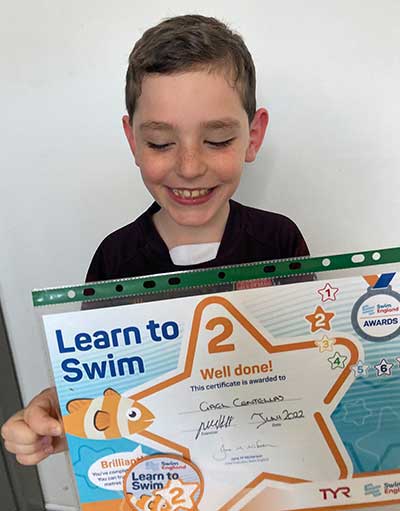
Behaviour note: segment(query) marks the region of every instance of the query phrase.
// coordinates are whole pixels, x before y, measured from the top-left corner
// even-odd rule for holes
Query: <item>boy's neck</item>
[[[152,216],[153,222],[159,234],[167,246],[169,250],[177,246],[183,245],[204,243],[221,242],[229,215],[230,207],[228,202],[225,208],[221,211],[219,215],[213,218],[212,223],[208,223],[200,226],[188,226],[177,224],[168,216],[162,208]]]

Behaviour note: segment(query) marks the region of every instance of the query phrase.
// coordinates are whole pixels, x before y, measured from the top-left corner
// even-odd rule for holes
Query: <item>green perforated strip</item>
[[[213,286],[223,283],[229,283],[266,278],[279,278],[305,274],[400,262],[400,247],[355,253],[350,253],[320,257],[297,258],[253,263],[173,273],[100,282],[81,285],[35,290],[32,293],[33,302],[35,307],[77,302],[84,302],[109,299],[184,289],[206,286]]]

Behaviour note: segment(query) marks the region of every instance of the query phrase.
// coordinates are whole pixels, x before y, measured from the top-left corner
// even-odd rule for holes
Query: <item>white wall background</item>
[[[284,0],[202,2],[171,0],[168,8],[155,1],[82,1],[39,0],[28,2],[16,1],[2,4],[0,39],[1,184],[0,215],[0,292],[25,402],[48,384],[47,367],[30,299],[31,288],[82,282],[92,254],[105,235],[135,218],[150,202],[132,160],[122,132],[120,118],[124,112],[123,89],[128,53],[143,30],[167,16],[194,12],[223,18],[244,36],[258,67],[258,103],[270,109],[271,121],[265,145],[256,163],[247,169],[237,198],[245,203],[283,213],[296,219],[314,254],[381,248],[399,245],[400,185],[399,100],[400,78],[400,3],[396,0],[334,0],[329,2]],[[41,464],[42,481],[49,509],[78,509],[63,454]]]

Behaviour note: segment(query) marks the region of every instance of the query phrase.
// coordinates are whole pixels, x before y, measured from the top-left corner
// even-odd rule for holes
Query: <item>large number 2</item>
[[[184,497],[182,500],[183,491],[182,488],[172,488],[170,491],[171,496],[174,492],[176,494],[172,497],[171,501],[173,505],[177,505],[185,502],[185,501]]]
[[[208,345],[208,351],[210,354],[217,353],[235,351],[235,345],[231,343],[229,344],[221,344],[231,336],[233,331],[233,327],[232,322],[228,319],[224,317],[216,317],[210,320],[209,320],[205,327],[209,330],[214,330],[217,326],[222,326],[223,328],[222,332],[215,337],[211,339]]]

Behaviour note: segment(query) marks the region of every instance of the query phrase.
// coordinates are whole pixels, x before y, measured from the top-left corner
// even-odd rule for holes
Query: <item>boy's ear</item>
[[[258,151],[262,144],[268,123],[269,117],[267,110],[264,108],[259,108],[256,112],[252,121],[250,125],[250,138],[248,147],[246,151],[245,162],[253,162],[255,159]]]
[[[122,118],[123,127],[125,134],[133,155],[135,158],[135,163],[136,161],[136,144],[132,126],[129,121],[129,116],[125,114]]]

